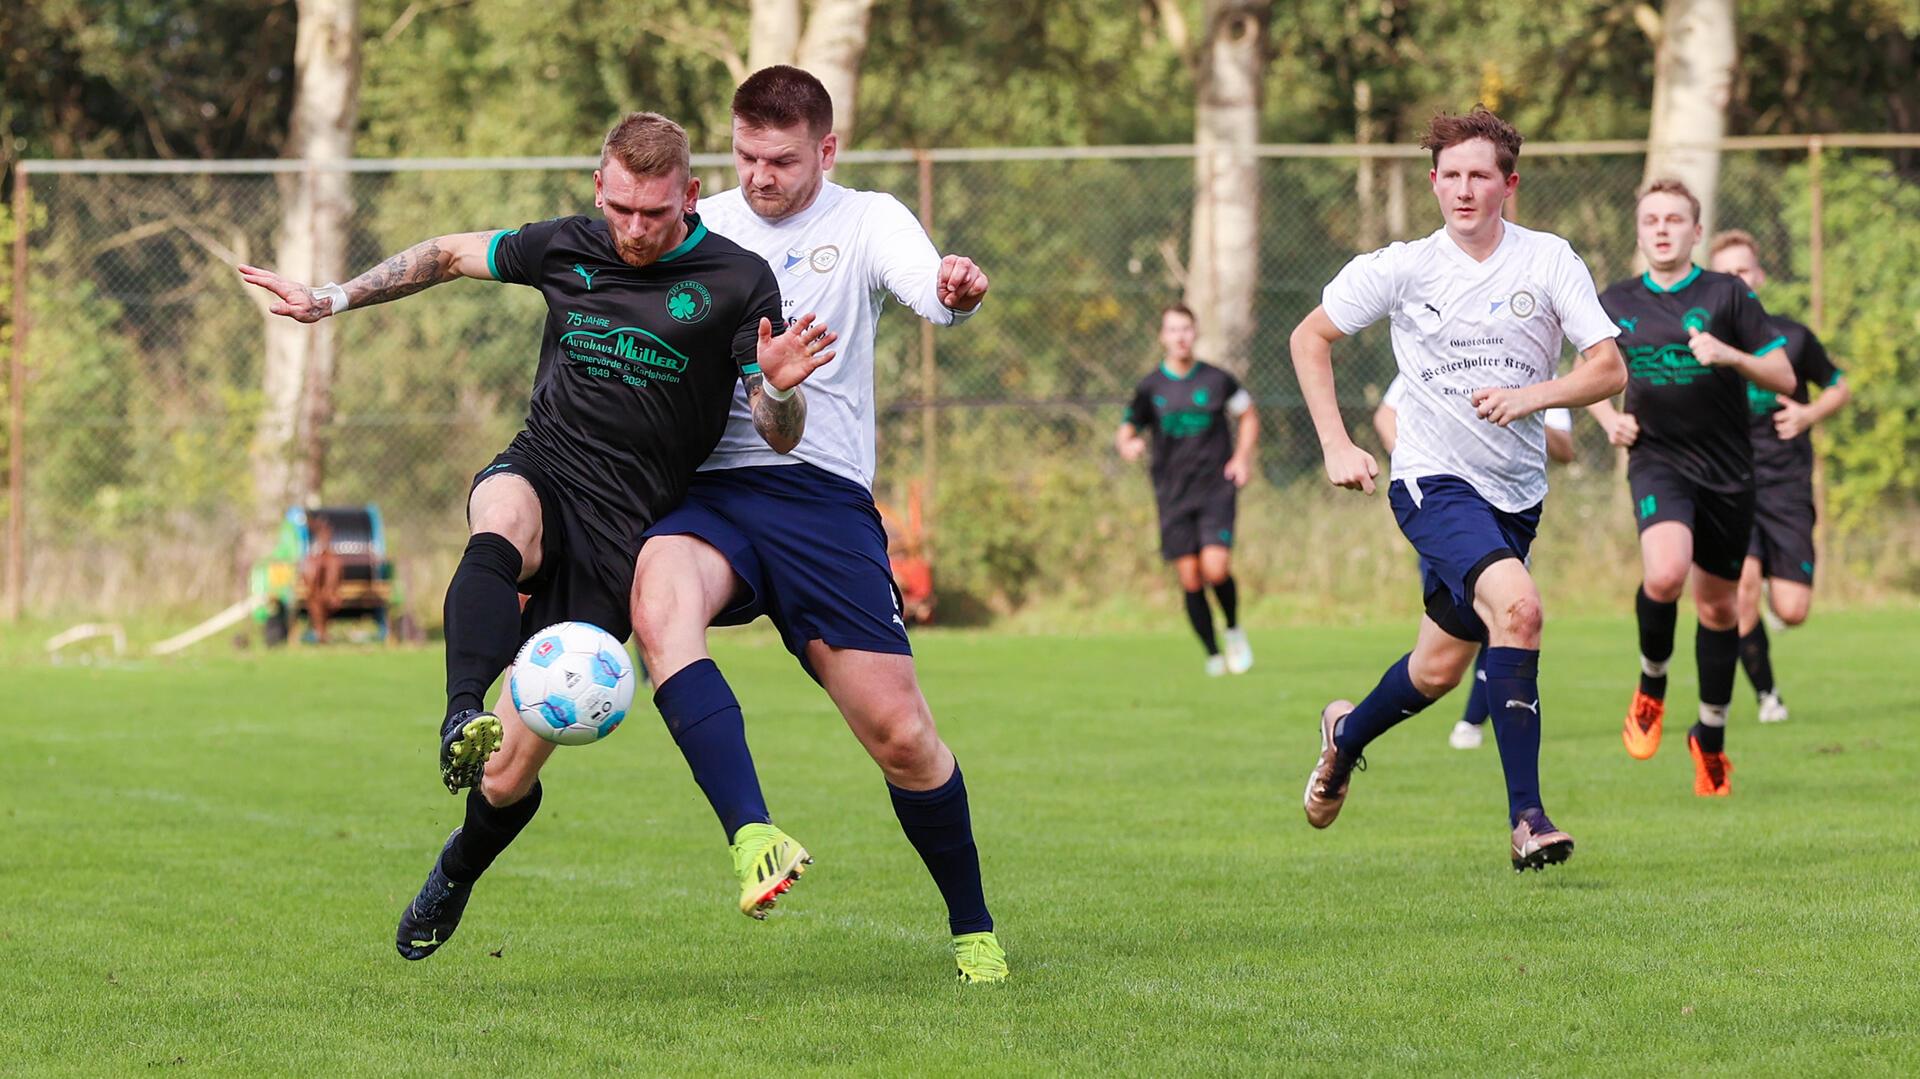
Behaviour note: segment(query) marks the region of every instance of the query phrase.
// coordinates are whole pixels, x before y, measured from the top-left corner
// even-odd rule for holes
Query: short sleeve
[[[1380,404],[1384,407],[1392,408],[1397,411],[1402,407],[1407,391],[1407,384],[1404,376],[1396,374],[1383,394]]]
[[[1336,328],[1346,335],[1352,335],[1391,313],[1398,294],[1397,266],[1399,254],[1407,245],[1397,243],[1353,258],[1323,290],[1322,305]]]
[[[1590,272],[1584,261],[1571,247],[1563,242],[1559,246],[1559,251],[1551,277],[1554,309],[1558,314],[1563,335],[1576,350],[1583,353],[1601,341],[1619,336],[1620,331],[1601,303]]]
[[[775,337],[784,333],[787,329],[782,311],[782,301],[777,281],[770,267],[763,261],[756,257],[742,260],[750,263],[758,272],[752,276],[748,302],[744,306],[744,317],[734,330],[732,338],[732,355],[743,376],[755,374],[760,371],[757,360],[758,331],[761,318],[770,319]]]
[[[541,279],[545,254],[554,236],[569,219],[561,218],[533,223],[495,233],[488,241],[487,264],[489,273],[495,280],[538,287]]]
[[[1733,298],[1730,313],[1732,340],[1727,342],[1751,355],[1759,356],[1786,344],[1786,337],[1772,326],[1762,303],[1744,283],[1736,281],[1732,293]]]
[[[1125,415],[1125,421],[1139,431],[1149,430],[1154,421],[1154,410],[1148,385],[1144,381],[1136,387],[1134,395]]]
[[[1823,388],[1832,387],[1844,373],[1834,365],[1822,342],[1811,330],[1807,330],[1804,342],[1796,363],[1799,374],[1806,384]]]
[[[1573,431],[1573,418],[1570,410],[1562,406],[1546,409],[1543,415],[1544,424],[1548,429],[1569,432]]]

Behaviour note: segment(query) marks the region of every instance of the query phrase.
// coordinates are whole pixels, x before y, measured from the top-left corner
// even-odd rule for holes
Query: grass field
[[[1378,742],[1338,824],[1314,833],[1298,809],[1324,700],[1363,692],[1410,635],[1391,627],[1255,632],[1258,666],[1240,679],[1204,680],[1193,644],[1177,633],[1071,637],[930,633],[920,640],[924,684],[968,774],[990,897],[1016,973],[1004,987],[954,986],[939,898],[896,828],[877,774],[824,700],[766,635],[720,635],[718,657],[738,687],[777,818],[816,852],[815,868],[765,925],[738,916],[721,836],[664,730],[644,707],[609,743],[556,755],[541,815],[482,883],[454,942],[418,965],[393,954],[393,925],[458,813],[431,765],[438,651],[302,651],[85,667],[4,664],[6,751],[0,763],[0,1074],[98,1074],[871,1074],[1914,1074],[1920,1071],[1920,860],[1918,614],[1909,610],[1820,615],[1775,646],[1793,721],[1761,729],[1743,684],[1729,737],[1736,796],[1696,800],[1678,728],[1652,762],[1627,759],[1616,733],[1633,671],[1632,627],[1623,620],[1550,624],[1543,683],[1548,809],[1580,843],[1573,862],[1540,875],[1511,873],[1497,755],[1446,748],[1456,698]],[[1673,700],[1690,713],[1691,635],[1683,623]]]

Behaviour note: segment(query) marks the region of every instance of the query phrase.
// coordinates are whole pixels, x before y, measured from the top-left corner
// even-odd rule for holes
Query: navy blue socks
[[[730,844],[743,824],[771,822],[745,738],[743,717],[735,695],[711,659],[702,659],[674,674],[655,691],[654,702],[700,787],[718,817]]]
[[[1468,695],[1461,721],[1477,726],[1489,720],[1490,708],[1488,700],[1486,668],[1488,649],[1484,644],[1479,651],[1468,686]]]
[[[542,801],[542,787],[537,780],[525,798],[506,806],[494,807],[485,797],[478,785],[469,790],[464,823],[442,854],[441,868],[449,880],[468,885],[477,880],[534,817]]]
[[[511,663],[521,643],[518,580],[523,561],[515,545],[497,533],[472,534],[447,590],[444,606],[445,657],[448,701],[446,719],[466,709],[483,709],[486,690]]]
[[[1400,658],[1383,676],[1373,691],[1336,725],[1335,742],[1340,751],[1350,756],[1358,756],[1370,742],[1398,723],[1420,712],[1433,702],[1415,688],[1408,673],[1408,655]]]
[[[1492,724],[1508,789],[1510,825],[1515,824],[1523,811],[1541,808],[1538,772],[1538,762],[1541,739],[1541,708],[1538,689],[1538,650],[1513,647],[1488,647],[1482,653],[1486,680],[1483,695],[1491,712]]]
[[[887,784],[892,805],[907,837],[921,857],[948,906],[950,927],[952,934],[992,931],[993,923],[984,899],[977,849],[971,832],[969,806],[963,778],[956,760],[952,776],[939,787],[925,791],[909,791]]]

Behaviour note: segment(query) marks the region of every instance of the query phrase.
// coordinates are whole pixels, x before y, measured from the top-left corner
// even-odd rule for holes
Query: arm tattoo
[[[766,395],[762,390],[763,375],[755,374],[747,377],[748,390],[755,429],[772,449],[780,453],[789,453],[799,442],[805,430],[807,410],[804,389],[783,401],[776,401]]]
[[[436,238],[427,240],[393,256],[347,283],[344,287],[354,308],[399,299],[455,277],[451,254],[443,252]]]

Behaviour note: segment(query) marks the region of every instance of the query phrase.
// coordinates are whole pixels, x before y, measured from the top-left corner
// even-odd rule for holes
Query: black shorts
[[[1229,483],[1221,487],[1188,496],[1174,506],[1160,505],[1159,512],[1162,557],[1168,561],[1197,554],[1204,545],[1232,548],[1238,490]]]
[[[1754,524],[1754,495],[1751,490],[1730,494],[1703,487],[1664,461],[1643,456],[1629,456],[1628,477],[1637,524],[1640,532],[1657,523],[1676,520],[1688,526],[1693,536],[1693,563],[1711,575],[1738,581]]]
[[[1814,530],[1817,517],[1810,480],[1766,486],[1757,491],[1754,524],[1747,552],[1749,557],[1760,559],[1765,577],[1812,585],[1815,565]]]
[[[559,621],[582,621],[598,626],[624,642],[631,636],[630,598],[640,537],[650,522],[640,510],[625,515],[594,506],[593,502],[572,490],[512,445],[475,476],[470,490],[494,475],[511,474],[526,480],[535,492],[542,510],[542,549],[540,570],[519,584],[520,591],[529,597],[520,618],[523,638]]]

